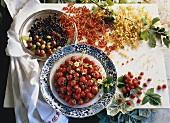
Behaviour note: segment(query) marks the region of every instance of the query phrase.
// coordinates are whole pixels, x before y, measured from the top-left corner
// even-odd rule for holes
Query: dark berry
[[[121,98],[116,99],[119,101],[117,102],[122,102],[123,99]]]
[[[163,89],[162,88],[161,85],[158,85],[157,88],[159,90]]]
[[[130,97],[133,99],[136,97],[135,94],[130,94]]]
[[[148,86],[147,83],[143,83],[143,87],[147,87]]]
[[[137,101],[137,103],[140,103],[141,101],[142,100],[138,98]]]
[[[162,87],[163,88],[165,89],[167,86],[166,84],[163,84]]]

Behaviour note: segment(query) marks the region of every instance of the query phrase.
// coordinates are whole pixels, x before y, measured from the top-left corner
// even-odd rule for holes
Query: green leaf
[[[152,105],[156,106],[161,104],[161,96],[157,94],[153,93],[155,94],[150,95],[150,98],[149,103]]]
[[[111,0],[107,0],[107,4],[110,6],[113,6],[114,4],[115,3]]]
[[[120,88],[126,87],[125,86],[125,77],[124,79],[123,75],[119,77],[118,78],[118,83],[117,87]]]
[[[162,27],[162,28],[157,31],[161,32],[165,32],[165,28]]]
[[[156,37],[158,40],[161,40],[161,35],[162,34],[158,33],[157,32]]]
[[[125,87],[125,83],[119,82],[118,83],[117,87],[120,88],[124,88]]]
[[[168,38],[163,38],[163,41],[167,48],[169,48],[170,42],[170,40],[166,39]]]
[[[149,96],[145,96],[142,101],[142,105],[146,104],[150,99],[150,97]]]
[[[115,23],[116,21],[117,20],[113,17],[105,17],[104,20],[106,24],[111,23]]]
[[[140,32],[140,38],[143,40],[147,40],[149,35],[147,30],[142,31],[144,32]]]
[[[118,81],[121,82],[123,82],[124,84],[125,80],[125,79],[123,75],[119,77],[118,76]]]
[[[160,105],[161,103],[161,96],[158,94],[154,93],[154,88],[151,88],[146,91],[146,96],[144,97],[142,101],[142,105],[147,103],[148,102],[152,105],[157,106],[155,105]]]
[[[160,19],[159,17],[156,17],[152,20],[151,25],[153,25],[157,22],[161,20]]]
[[[143,16],[142,21],[144,24],[145,25],[147,25],[146,18],[145,16],[144,18]]]
[[[6,5],[4,1],[5,0],[1,0],[1,6],[3,7],[7,6]]]
[[[109,87],[107,86],[106,88],[103,84],[102,88],[103,86],[103,92],[105,93],[109,93],[110,91]]]
[[[146,95],[150,95],[154,93],[154,88],[151,88],[146,91]]]
[[[152,36],[154,35],[150,35],[148,36],[149,38],[149,46],[152,47],[152,48],[156,46],[156,41],[154,37]]]
[[[93,6],[92,9],[93,12],[97,12],[98,8],[99,7]]]
[[[144,118],[149,118],[150,114],[151,114],[151,110],[149,109],[139,109],[139,116],[146,117]]]

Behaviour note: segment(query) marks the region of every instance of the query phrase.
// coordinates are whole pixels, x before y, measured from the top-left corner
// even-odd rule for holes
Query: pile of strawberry
[[[54,85],[59,96],[60,97],[70,104],[72,106],[74,106],[76,104],[81,105],[88,102],[95,97],[99,90],[98,87],[98,81],[101,80],[102,80],[102,76],[100,72],[99,71],[100,67],[97,65],[96,65],[94,61],[91,61],[88,57],[82,58],[84,57],[79,57],[73,56],[69,59],[65,60],[66,61],[62,64],[60,66],[57,70],[54,76],[53,75],[54,81]]]

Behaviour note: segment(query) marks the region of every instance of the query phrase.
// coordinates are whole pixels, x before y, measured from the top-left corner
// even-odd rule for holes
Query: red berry
[[[138,79],[141,80],[142,78],[142,76],[138,76]]]
[[[134,89],[134,86],[130,86],[130,89]]]
[[[152,81],[152,78],[148,78],[147,80],[148,82]]]
[[[133,75],[132,74],[129,70],[128,75],[129,76]]]
[[[159,85],[157,87],[158,90],[161,90],[162,87]]]
[[[127,91],[126,88],[123,88],[122,90],[122,94],[123,92],[124,94],[128,92]]]
[[[127,100],[126,103],[127,105],[131,105],[132,103],[132,101],[131,100]]]
[[[136,97],[135,94],[131,94],[130,97],[133,99]]]
[[[140,95],[142,94],[142,91],[138,91],[137,94]]]
[[[140,103],[141,101],[142,100],[138,98],[137,101],[137,103]]]
[[[128,77],[127,73],[126,75],[125,73],[124,78],[127,79]]]
[[[131,75],[130,74],[130,78],[133,78],[135,76]]]
[[[139,86],[137,83],[133,86],[136,88],[140,87]]]
[[[147,87],[147,83],[143,83],[143,86],[146,87]]]
[[[144,72],[140,72],[140,75],[144,75]]]
[[[140,81],[136,82],[139,84],[137,85],[140,85]]]
[[[119,101],[117,102],[122,102],[123,99],[121,98],[116,99]]]
[[[125,91],[130,92],[130,88],[129,87],[125,89],[127,90]]]
[[[163,88],[165,89],[167,86],[166,84],[163,84],[162,87]]]

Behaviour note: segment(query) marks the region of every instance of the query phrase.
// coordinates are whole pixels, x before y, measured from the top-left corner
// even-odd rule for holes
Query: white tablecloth
[[[6,93],[5,99],[4,102],[4,107],[13,107],[17,106],[13,104],[15,104],[14,102],[14,98],[13,98],[15,94],[16,93],[11,93],[11,90],[13,90],[14,85],[12,85],[11,80],[15,78],[11,78],[11,73],[9,72],[8,80],[7,84]],[[170,82],[170,63],[169,65],[170,61],[170,50],[166,49],[163,48],[164,55],[165,57],[164,56],[166,70],[167,80],[169,84]],[[157,117],[159,118],[153,117],[151,118],[155,120],[155,122],[159,123],[157,122],[160,121],[161,121],[162,117],[164,120],[165,116],[167,120],[165,121],[168,121],[168,118],[169,116],[167,112],[169,112],[169,109],[165,110],[159,110],[159,112],[155,115],[157,116],[158,114],[160,115],[161,113],[161,117]],[[20,4],[21,6],[17,6],[19,7],[14,11],[12,10],[15,8],[13,8],[10,10],[9,10],[11,14],[12,17],[15,17],[17,15],[17,11],[20,10],[21,7],[22,9],[22,5],[26,4],[23,2],[24,3]],[[54,4],[50,4],[46,5],[44,4],[43,6],[42,4],[40,8],[40,5],[39,8],[40,10],[42,6],[44,7],[42,8],[50,8],[48,7],[53,6],[54,8]],[[42,64],[44,64],[39,62],[39,65],[37,65],[41,67],[37,68],[38,69],[40,68],[41,70],[42,66]],[[14,63],[15,59],[11,58],[11,61]],[[41,102],[43,99],[41,98],[41,94],[39,95],[40,97]],[[28,57],[24,55],[26,54],[23,54],[23,57]],[[28,60],[30,60],[29,56],[27,59]],[[11,66],[9,71],[10,71],[11,71],[11,67],[13,66]],[[7,4],[9,8],[10,5]],[[14,64],[12,65],[16,66]],[[17,99],[20,100],[20,98]],[[13,11],[14,13],[11,12]],[[23,101],[18,101],[21,102]],[[27,112],[26,110],[25,113]],[[27,0],[26,2],[28,2]],[[36,8],[35,10],[37,10]],[[157,118],[155,119],[153,118]],[[7,3],[7,0],[6,1]],[[165,115],[162,115],[163,114]]]

